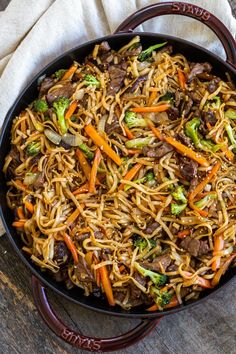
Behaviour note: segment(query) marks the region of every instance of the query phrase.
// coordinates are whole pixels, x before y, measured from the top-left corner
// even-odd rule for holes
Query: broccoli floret
[[[39,99],[35,101],[34,104],[34,108],[36,112],[40,112],[43,113],[47,111],[48,109],[48,105],[46,101],[44,100]]]
[[[216,194],[212,193],[212,194],[207,195],[203,198],[195,203],[195,204],[199,209],[203,209],[208,203],[208,201],[212,199],[216,199],[217,198]]]
[[[148,137],[144,138],[138,138],[127,141],[125,144],[127,148],[135,148],[140,149],[149,144],[152,138]]]
[[[171,205],[171,211],[172,215],[177,215],[179,214],[186,208],[187,204],[183,204],[181,205],[173,203]]]
[[[230,124],[228,122],[225,126],[225,129],[228,135],[228,137],[232,145],[236,146],[236,141],[235,137],[234,132]]]
[[[86,144],[82,143],[84,144],[81,144],[78,146],[84,153],[88,159],[89,161],[93,160],[94,156],[94,153],[88,148]]]
[[[142,252],[148,245],[149,243],[150,247],[151,248],[157,247],[156,246],[156,241],[152,239],[151,239],[147,241],[145,238],[138,236],[139,237],[135,238],[134,243],[133,243],[135,247],[138,247]]]
[[[64,134],[67,132],[67,128],[65,119],[64,114],[65,116],[65,112],[68,107],[70,103],[70,101],[68,98],[64,97],[60,97],[58,100],[54,101],[53,106],[57,115],[59,127],[63,135]]]
[[[93,75],[87,74],[84,77],[84,81],[87,86],[94,86],[98,88],[100,87],[100,83]]]
[[[161,287],[166,284],[168,278],[166,277],[168,276],[159,273],[148,270],[142,267],[139,263],[135,262],[134,265],[135,267],[141,275],[145,277],[149,277],[155,286],[160,287]]]
[[[64,75],[67,70],[63,69],[61,69],[55,72],[55,74],[56,78],[60,80]]]
[[[138,59],[141,63],[142,62],[146,60],[150,57],[152,52],[157,49],[161,47],[162,47],[167,44],[167,42],[163,42],[165,43],[162,43],[151,46],[145,50],[140,53],[138,57]]]
[[[179,201],[183,203],[184,204],[188,203],[187,202],[187,200],[185,196],[185,191],[183,187],[181,186],[179,186],[175,189],[176,190],[171,193],[173,197],[176,201]]]
[[[215,109],[219,109],[221,104],[221,101],[219,96],[216,96],[214,97],[210,100],[206,101],[206,103],[204,107],[204,111],[208,110],[211,109],[209,110]]]
[[[40,152],[41,148],[41,143],[39,142],[32,142],[27,146],[26,150],[27,154],[31,156],[35,156]]]
[[[168,92],[160,98],[160,101],[166,101],[173,102],[174,100],[174,94],[170,92]]]
[[[147,179],[144,175],[144,177],[133,181],[133,183],[141,184],[146,182]],[[131,188],[133,187],[127,184],[126,186],[125,184],[124,191],[127,191]]]
[[[155,178],[154,173],[150,171],[150,173],[149,171],[146,175],[147,181],[150,181],[148,182],[155,180]]]
[[[154,298],[154,300],[158,306],[159,305],[162,308],[169,304],[170,301],[173,296],[172,294],[166,291],[161,291],[158,289],[152,286],[150,289],[150,293]]]
[[[221,104],[221,101],[219,96],[215,96],[212,100],[213,100],[213,103],[211,105],[213,109],[219,109]]]
[[[193,118],[192,120],[186,123],[185,128],[185,134],[191,139],[195,146],[195,147],[199,147],[201,145],[197,130],[200,125],[200,119],[198,118]]]
[[[125,122],[128,127],[129,128],[142,127],[146,127],[147,125],[146,120],[144,118],[140,117],[138,117],[136,113],[129,111],[128,110],[125,114],[125,119],[124,117]]]
[[[225,118],[232,119],[236,119],[236,110],[231,108],[230,108],[225,112],[224,116],[225,114]]]

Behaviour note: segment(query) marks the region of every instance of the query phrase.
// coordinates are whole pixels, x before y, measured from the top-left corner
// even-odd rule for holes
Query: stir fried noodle
[[[111,306],[118,305],[127,310],[141,304],[149,311],[161,310],[197,299],[202,291],[216,286],[228,268],[235,265],[236,249],[235,245],[236,171],[235,159],[236,147],[236,90],[229,77],[224,81],[211,73],[211,65],[207,63],[191,63],[182,54],[173,54],[169,43],[161,43],[143,50],[138,35],[117,52],[111,49],[107,41],[95,46],[93,51],[82,64],[75,62],[68,70],[60,69],[50,77],[42,77],[39,83],[39,97],[14,119],[11,134],[11,150],[6,158],[4,169],[8,185],[7,202],[16,217],[13,225],[24,244],[23,249],[35,264],[47,271],[58,281],[64,281],[68,288],[75,286],[83,289],[86,295],[105,297]]]

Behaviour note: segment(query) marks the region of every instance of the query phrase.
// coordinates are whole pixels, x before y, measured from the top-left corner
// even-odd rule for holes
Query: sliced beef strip
[[[191,139],[188,137],[182,132],[181,132],[177,134],[176,135],[176,139],[186,146],[190,146],[191,144]]]
[[[132,300],[137,299],[139,299],[142,293],[142,292],[132,281],[130,287],[130,295]],[[145,287],[147,282],[145,278],[141,276],[138,272],[135,272],[133,277],[134,277],[135,280],[143,286]]]
[[[111,95],[114,96],[120,89],[124,81],[125,75],[126,77],[126,72],[127,64],[124,62],[120,63],[122,64],[114,64],[110,66],[109,65],[108,72],[110,77],[110,81],[108,89],[107,95]]]
[[[128,93],[134,93],[138,87],[140,83],[146,81],[148,77],[148,75],[144,75],[139,77],[138,77],[132,85],[132,86],[128,88],[125,92]]]
[[[177,107],[171,106],[166,112],[168,116],[169,119],[171,120],[175,120],[179,118],[180,112],[179,114],[179,109]]]
[[[182,155],[179,155],[179,169],[182,176],[188,181],[190,181],[197,176],[198,167],[198,163],[187,157]]]
[[[188,82],[191,82],[193,78],[199,74],[202,74],[204,72],[209,73],[211,71],[212,67],[208,62],[204,62],[206,63],[192,63],[192,65],[190,73],[188,75]]]
[[[179,117],[179,111],[181,113],[181,112],[185,111],[185,113],[186,117],[189,113],[193,105],[193,101],[191,97],[188,94],[187,97],[184,93],[177,90],[175,93],[175,105],[178,110],[179,110],[178,115]],[[176,118],[178,118],[177,116]]]
[[[210,124],[213,128],[217,122],[217,120],[215,116],[214,112],[210,111],[206,112],[202,112],[201,119],[201,123],[199,127],[199,132],[203,135],[205,136],[206,135],[209,133],[209,130],[207,126],[207,123],[211,123]]]
[[[159,159],[168,153],[173,151],[174,149],[171,145],[165,142],[164,142],[159,145],[159,146],[154,148],[146,146],[147,147],[144,147],[142,151],[144,156],[151,157]]]
[[[219,82],[222,80],[219,78],[215,78],[211,80],[208,86],[208,89],[209,93],[212,93],[217,90],[217,89],[219,85]]]
[[[51,87],[55,85],[55,83],[54,79],[53,79],[49,77],[45,77],[41,83],[39,87],[39,97],[41,97],[45,95]]]
[[[189,254],[195,257],[197,257],[208,254],[210,250],[210,249],[207,241],[203,240],[194,239],[190,236],[188,236],[180,242],[180,247],[189,252]]]
[[[90,235],[90,232],[85,232],[85,233],[77,235],[75,235],[75,241],[82,242],[86,239],[90,237],[91,233]]]
[[[105,128],[105,132],[109,135],[115,132],[118,133],[122,133],[122,130],[119,123],[118,117],[115,115],[114,114],[113,119],[111,124],[108,124],[106,121]]]
[[[158,228],[159,224],[157,222],[153,222],[153,223],[148,224],[146,230],[145,228],[145,233],[150,234],[151,234]]]
[[[44,172],[40,172],[37,177],[37,178],[33,184],[34,189],[36,190],[43,187],[43,186],[45,182],[45,174]]]
[[[65,82],[67,83],[62,84],[62,86],[57,88],[54,90],[53,90],[46,95],[47,100],[49,104],[54,104],[52,103],[58,99],[58,98],[63,97],[69,98],[73,95],[74,91],[73,85],[69,82]]]
[[[185,103],[183,109],[185,112],[185,116],[187,116],[190,112],[193,105],[193,99],[192,101],[191,97],[187,96],[186,101],[185,99]]]
[[[217,124],[217,119],[214,113],[215,112],[209,111],[207,112],[203,112],[202,117],[203,119],[206,123],[210,123],[211,126],[215,126],[216,122]]]
[[[15,175],[15,170],[21,163],[19,151],[17,149],[13,144],[12,146],[9,155],[10,155],[12,159],[8,166],[7,170],[6,177],[8,180],[13,179]]]
[[[199,183],[199,178],[197,177],[199,176],[195,177],[192,179],[191,179],[190,183],[189,192],[192,192],[196,187]]]
[[[189,97],[193,100],[194,103],[200,103],[202,99],[202,96],[200,95],[201,94],[195,91],[192,91],[188,93]]]
[[[181,102],[184,98],[184,93],[177,90],[176,89],[175,96],[175,106],[178,108]]]
[[[141,265],[145,268],[152,271],[160,272],[162,271],[162,267],[166,272],[166,268],[170,265],[172,260],[171,259],[169,254],[165,254],[157,257],[151,262],[142,262]]]
[[[108,42],[107,41],[103,41],[99,46],[99,53],[105,53],[110,51],[111,49],[111,48]]]
[[[53,260],[57,262],[58,265],[64,265],[68,263],[70,257],[70,253],[66,245],[63,241],[56,241],[54,245],[54,255]]]
[[[178,270],[178,266],[176,264],[172,264],[168,266],[166,270],[168,272],[174,272]]]
[[[80,282],[86,282],[86,283],[90,282],[94,282],[94,278],[93,274],[90,269],[84,258],[85,257],[83,257],[79,255],[78,258],[79,258],[79,262],[76,266],[75,271],[76,275],[78,278]]]

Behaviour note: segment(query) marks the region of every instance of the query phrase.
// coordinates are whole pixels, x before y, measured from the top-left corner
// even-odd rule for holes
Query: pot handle
[[[215,16],[211,13],[204,9],[198,6],[192,4],[181,2],[173,2],[172,1],[163,3],[162,2],[145,7],[137,11],[131,15],[119,25],[115,32],[116,33],[127,32],[131,32],[138,26],[144,22],[154,17],[171,14],[183,15],[189,17],[191,17],[203,23],[209,27],[217,36],[220,40],[225,50],[227,58],[228,63],[235,67],[236,63],[236,44],[235,40],[225,25]]]
[[[39,280],[33,274],[32,279],[32,291],[35,304],[39,313],[45,322],[55,334],[66,342],[78,348],[93,352],[108,352],[118,350],[122,348],[125,348],[137,342],[147,335],[151,331],[152,331],[159,322],[161,318],[157,318],[150,320],[142,320],[135,328],[124,334],[116,337],[100,339],[101,338],[86,336],[67,327],[57,316],[50,305],[46,293],[45,288]]]

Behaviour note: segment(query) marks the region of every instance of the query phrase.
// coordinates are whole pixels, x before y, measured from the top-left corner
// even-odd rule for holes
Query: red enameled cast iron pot
[[[6,204],[6,183],[2,170],[5,157],[10,149],[10,131],[13,118],[17,115],[31,102],[37,97],[37,79],[44,74],[50,75],[62,67],[69,67],[74,60],[81,62],[85,56],[91,52],[95,44],[107,40],[113,49],[118,49],[127,43],[134,35],[133,30],[145,21],[151,18],[169,14],[184,15],[199,20],[213,30],[220,40],[225,50],[227,58],[225,61],[208,51],[194,44],[178,38],[152,33],[138,33],[144,48],[160,42],[166,41],[173,46],[175,52],[183,53],[192,62],[210,62],[213,67],[213,73],[224,79],[227,71],[235,82],[236,80],[236,46],[234,38],[220,20],[207,11],[197,6],[180,2],[168,2],[151,5],[139,10],[128,18],[119,26],[114,35],[103,37],[81,45],[67,52],[52,62],[38,74],[19,96],[7,115],[2,128],[0,140],[0,183],[1,187],[0,196],[0,211],[4,226],[10,241],[22,260],[32,272],[32,290],[35,303],[39,313],[52,331],[67,342],[74,346],[91,351],[102,352],[118,350],[133,344],[148,334],[157,324],[161,317],[188,308],[212,295],[231,281],[235,274],[235,270],[231,269],[226,274],[218,287],[210,291],[204,291],[200,299],[192,303],[182,305],[176,308],[161,312],[147,313],[144,307],[139,307],[126,312],[117,306],[113,308],[109,306],[105,300],[101,300],[92,296],[84,297],[82,289],[76,288],[68,291],[63,284],[55,282],[46,272],[42,273],[21,250],[22,245],[12,225],[13,216]],[[63,323],[56,315],[50,306],[46,295],[45,286],[50,288],[63,296],[84,307],[109,315],[141,319],[141,323],[132,330],[125,334],[114,338],[103,339],[84,336],[68,328]]]

